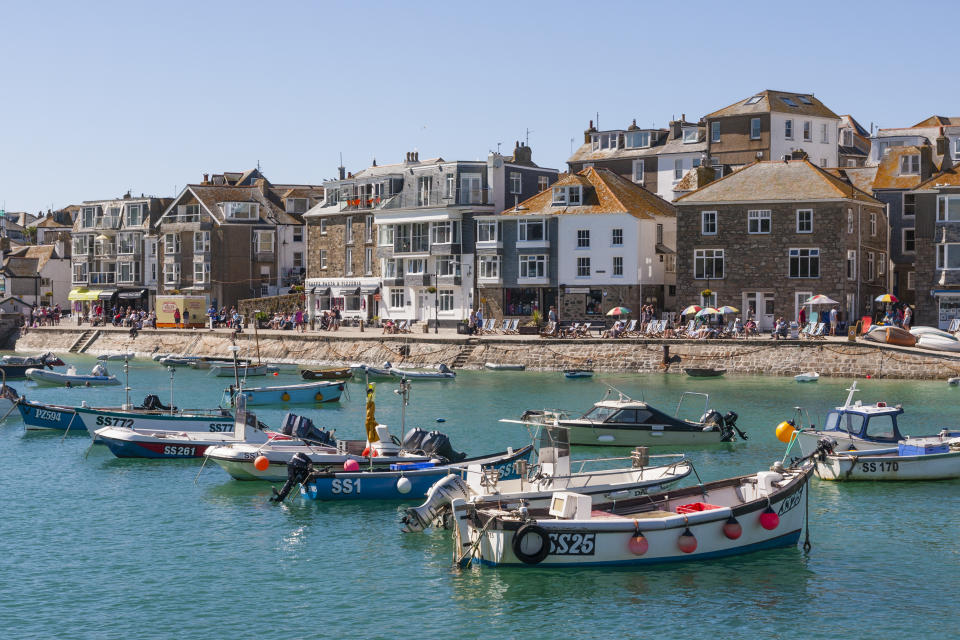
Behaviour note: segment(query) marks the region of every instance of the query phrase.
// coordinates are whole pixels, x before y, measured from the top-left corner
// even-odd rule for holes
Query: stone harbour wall
[[[589,366],[599,371],[633,372],[682,371],[684,367],[723,368],[732,373],[790,376],[813,370],[826,377],[866,377],[916,379],[944,379],[960,375],[960,355],[864,343],[774,341],[763,339],[744,341],[620,340],[579,339],[575,340],[446,337],[410,336],[385,336],[377,332],[361,335],[271,333],[259,336],[260,355],[263,360],[307,365],[357,363],[381,365],[385,362],[412,367],[454,364],[466,369],[480,369],[485,363],[522,364],[531,370],[552,370]],[[162,353],[229,357],[233,336],[228,332],[192,330],[141,331],[135,339],[126,331],[107,329],[87,348],[86,355],[130,351],[143,358]],[[17,338],[15,347],[18,352],[68,352],[84,330],[64,327],[33,329]],[[256,358],[255,335],[246,332],[236,337],[241,357]]]

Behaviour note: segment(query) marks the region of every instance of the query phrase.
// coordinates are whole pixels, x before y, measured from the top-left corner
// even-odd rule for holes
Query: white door
[[[773,328],[775,319],[774,308],[774,294],[772,293],[757,294],[763,298],[763,307],[759,323],[760,328],[764,330]]]
[[[432,319],[431,296],[426,290],[421,290],[417,292],[417,302],[416,317],[418,321],[423,321],[425,322]]]
[[[804,306],[803,302],[813,296],[812,292],[798,291],[795,294],[794,320],[798,320],[801,307]],[[813,321],[812,312],[812,305],[806,305],[807,307],[806,314],[808,323]]]

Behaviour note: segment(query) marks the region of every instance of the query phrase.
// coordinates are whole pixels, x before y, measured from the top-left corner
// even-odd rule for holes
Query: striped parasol
[[[698,313],[702,308],[698,305],[690,305],[681,312],[681,315],[684,316]]]

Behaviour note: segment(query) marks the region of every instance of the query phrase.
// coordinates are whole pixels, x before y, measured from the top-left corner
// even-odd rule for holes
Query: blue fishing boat
[[[243,386],[241,391],[236,391],[232,386],[227,390],[232,399],[238,393],[242,393],[246,400],[247,405],[256,406],[278,404],[309,404],[338,401],[344,389],[344,382],[322,380],[313,382],[289,385],[248,388]]]

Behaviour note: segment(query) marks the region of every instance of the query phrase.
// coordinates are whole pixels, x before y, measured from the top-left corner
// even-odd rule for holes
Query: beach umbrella
[[[706,307],[697,312],[695,316],[700,317],[711,315],[715,315],[721,313],[718,309],[711,307]]]
[[[609,310],[605,315],[612,316],[617,316],[631,313],[631,311],[628,307],[618,306]]]
[[[891,294],[884,294],[875,298],[876,303],[877,302],[894,303],[899,301],[897,297]]]
[[[698,305],[690,305],[681,312],[681,316],[684,316],[698,313],[702,308]]]
[[[725,315],[728,314],[732,314],[739,313],[739,309],[726,305],[725,305],[718,308],[717,311],[721,314]]]
[[[830,298],[826,295],[818,294],[811,297],[805,300],[803,304],[806,305],[834,304],[839,304],[839,302]]]

